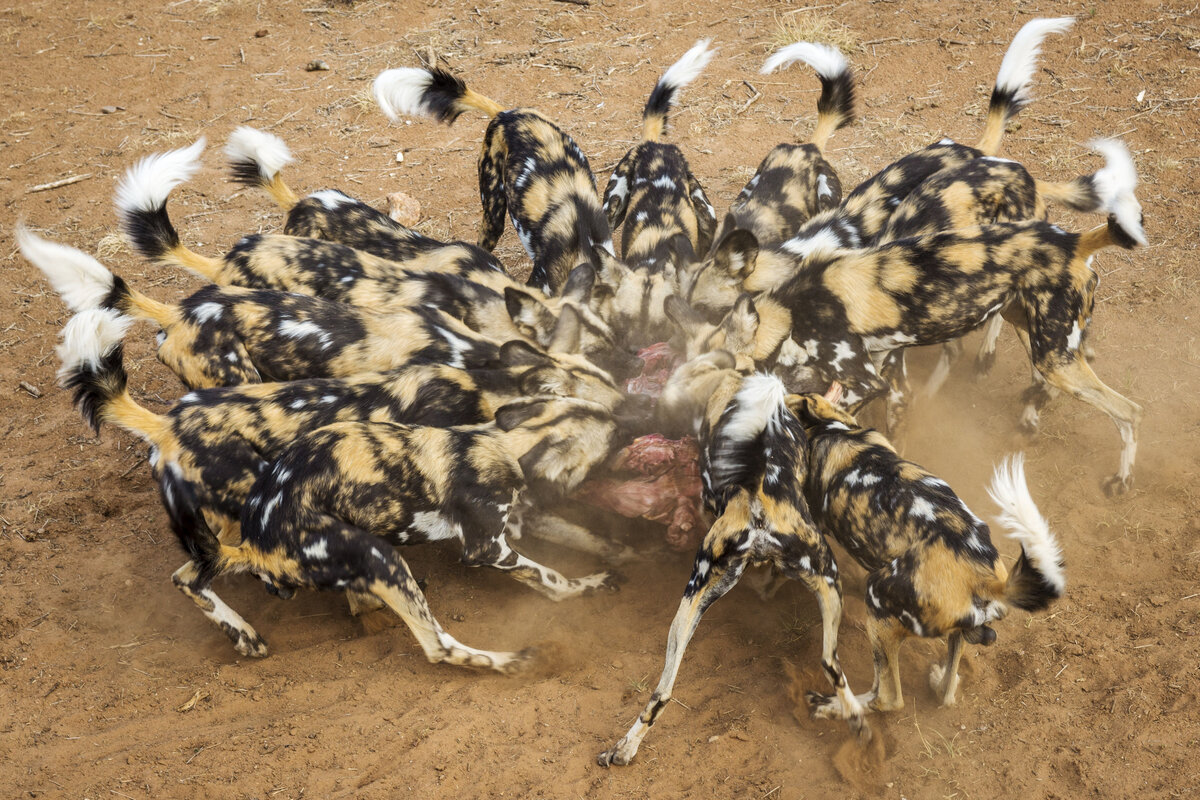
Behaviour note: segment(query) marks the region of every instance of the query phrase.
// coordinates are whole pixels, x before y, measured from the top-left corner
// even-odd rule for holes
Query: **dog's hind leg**
[[[864,704],[851,691],[837,655],[837,638],[842,612],[842,599],[835,572],[834,576],[816,575],[810,572],[788,575],[802,581],[816,595],[822,618],[822,667],[834,688],[835,694],[832,698],[811,691],[807,696],[814,718],[836,717],[847,721],[851,731],[863,742],[870,741],[871,731],[865,720]]]
[[[1040,370],[1051,385],[1092,405],[1109,415],[1116,425],[1123,441],[1118,472],[1104,481],[1102,485],[1105,493],[1110,496],[1122,494],[1132,489],[1133,481],[1132,470],[1136,456],[1137,442],[1137,432],[1143,411],[1139,405],[1129,400],[1106,385],[1097,377],[1081,354],[1076,352],[1074,360],[1049,367],[1038,365]]]
[[[935,664],[931,666],[929,678],[931,688],[937,697],[941,706],[950,706],[955,704],[958,684],[958,670],[964,643],[962,632],[955,631],[948,636],[948,650],[945,664]]]
[[[994,366],[996,359],[998,340],[1003,328],[1004,318],[998,313],[989,318],[983,327],[983,338],[976,356],[975,365],[975,378],[980,379],[989,374]]]
[[[961,358],[964,349],[962,339],[955,339],[943,344],[941,350],[938,361],[930,374],[922,391],[922,395],[927,398],[935,396],[941,389],[948,377],[955,363]]]
[[[900,710],[904,706],[899,667],[899,650],[900,646],[909,633],[899,621],[893,617],[878,618],[869,613],[867,621],[867,632],[872,649],[875,673],[873,696],[868,703],[870,710],[882,712]]]
[[[636,755],[642,741],[670,701],[674,684],[686,648],[705,610],[736,584],[746,566],[745,552],[737,546],[748,537],[748,531],[740,521],[735,523],[725,514],[711,528],[698,552],[690,578],[669,631],[664,669],[657,686],[647,704],[630,729],[614,746],[599,754],[597,761],[600,766],[628,765]]]
[[[502,125],[493,119],[486,132],[478,165],[479,179],[479,188],[483,214],[478,242],[478,246],[490,252],[494,249],[504,229],[507,206],[507,187],[505,183],[505,163],[507,150]]]
[[[178,589],[195,603],[208,618],[218,626],[233,643],[236,650],[243,656],[264,657],[268,655],[267,643],[240,615],[226,604],[210,587],[210,577],[203,575],[195,561],[189,561],[177,570],[172,577],[173,582]]]

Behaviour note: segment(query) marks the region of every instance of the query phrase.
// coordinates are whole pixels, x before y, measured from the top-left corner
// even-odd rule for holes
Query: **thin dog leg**
[[[955,631],[948,636],[948,651],[945,665],[935,664],[931,666],[929,679],[932,690],[938,697],[941,706],[953,706],[956,700],[956,692],[959,680],[958,670],[963,648],[963,637],[960,631]]]
[[[947,379],[955,363],[960,359],[964,349],[962,339],[956,339],[943,344],[941,350],[938,361],[926,382],[922,392],[924,397],[931,398],[939,392]]]
[[[976,357],[975,366],[975,374],[977,379],[981,379],[990,373],[995,364],[998,340],[1003,328],[1004,319],[998,312],[988,319],[984,326],[983,339]]]
[[[900,710],[904,706],[899,670],[899,648],[904,639],[908,637],[908,632],[899,621],[893,618],[878,619],[868,614],[867,625],[867,633],[872,647],[875,672],[875,697],[869,701],[868,707],[872,710],[882,712]]]
[[[835,691],[836,703],[829,703],[830,698],[814,692],[809,692],[807,698],[815,718],[827,718],[836,710],[836,718],[847,720],[851,731],[862,741],[869,741],[872,733],[864,718],[865,713],[863,705],[850,689],[837,655],[837,637],[842,611],[841,593],[821,576],[811,575],[801,578],[816,595],[821,612],[823,629],[822,666]]]
[[[173,574],[172,579],[177,588],[192,600],[210,620],[216,624],[230,639],[239,653],[244,656],[261,658],[268,655],[267,643],[240,615],[226,604],[213,592],[207,579],[202,580],[199,569],[193,561],[188,561]]]
[[[533,536],[542,540],[601,557],[611,563],[623,563],[636,559],[637,551],[633,548],[595,534],[583,527],[570,522],[550,512],[535,512],[527,522],[529,533]]]
[[[664,669],[655,691],[631,728],[614,746],[599,755],[597,761],[600,766],[627,765],[635,757],[642,741],[668,704],[685,650],[705,610],[734,586],[745,568],[745,559],[730,542],[739,532],[730,528],[729,523],[722,524],[722,518],[713,526],[701,547],[679,607],[669,631]],[[714,553],[731,554],[724,559],[714,557]]]

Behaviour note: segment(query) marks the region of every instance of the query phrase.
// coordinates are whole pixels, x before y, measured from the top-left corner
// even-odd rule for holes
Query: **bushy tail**
[[[996,521],[1008,531],[1009,536],[1021,542],[1022,553],[1009,574],[1005,589],[1005,602],[1028,611],[1041,610],[1063,595],[1065,588],[1065,577],[1062,553],[1056,538],[1040,513],[1029,492],[1024,473],[1023,454],[1016,454],[996,466],[989,494],[1001,509]]]
[[[667,120],[670,108],[676,105],[679,91],[696,79],[711,60],[715,52],[709,49],[710,38],[699,41],[665,72],[654,87],[643,112],[643,140],[648,141],[658,141],[667,130]]]
[[[759,373],[745,378],[732,401],[713,430],[707,447],[708,469],[706,490],[716,496],[723,496],[727,491],[746,486],[757,477],[765,465],[763,436],[767,434],[774,438],[791,424],[798,424],[787,405],[788,395],[783,383],[776,376]],[[779,465],[788,455],[783,452],[773,452],[772,463]]]
[[[1119,140],[1095,140],[1088,145],[1105,157],[1105,166],[1096,172],[1078,177],[1071,181],[1057,183],[1037,181],[1037,191],[1043,198],[1065,205],[1074,210],[1084,212],[1114,211],[1124,205],[1131,205],[1130,211],[1124,212],[1124,218],[1129,219],[1132,211],[1136,211],[1140,218],[1140,207],[1132,193],[1137,183],[1136,170],[1126,146]]]
[[[128,170],[117,186],[115,202],[124,232],[136,250],[148,259],[189,269],[210,280],[216,281],[221,261],[200,255],[183,246],[166,210],[166,203],[171,191],[192,176],[200,166],[199,157],[206,145],[203,136],[190,147],[147,156]]]
[[[58,375],[61,387],[74,391],[74,400],[87,424],[98,433],[101,422],[111,422],[139,436],[159,448],[172,437],[166,417],[154,413],[136,403],[127,391],[127,376],[123,366],[122,340],[132,320],[111,309],[93,309],[81,312],[70,319],[61,334],[62,342],[56,350],[62,363]]]
[[[300,199],[284,181],[281,174],[282,168],[294,160],[287,145],[280,137],[246,126],[241,126],[230,135],[225,148],[225,153],[229,160],[232,180],[237,183],[266,190],[284,211],[290,211]]]
[[[986,155],[996,155],[1008,121],[1032,100],[1028,87],[1035,72],[1042,42],[1048,34],[1065,32],[1072,27],[1074,21],[1072,17],[1052,18],[1038,18],[1026,23],[1017,33],[1003,59],[991,96],[984,134],[977,148]]]
[[[1142,209],[1134,193],[1137,183],[1137,173],[1127,148],[1120,140],[1094,140],[1089,146],[1106,156],[1106,166],[1093,176],[1093,187],[1099,202],[1099,209],[1109,214],[1106,225],[1095,228],[1082,234],[1078,256],[1084,258],[1102,248],[1115,245],[1124,249],[1133,249],[1138,246],[1148,246],[1148,240],[1144,231]]]
[[[164,328],[178,318],[178,308],[157,301],[130,288],[123,279],[113,273],[91,256],[75,248],[46,240],[34,234],[22,225],[17,225],[16,238],[22,255],[44,274],[69,308],[75,313],[95,309],[112,309],[134,318],[152,320]]]
[[[841,52],[831,46],[807,42],[798,42],[781,48],[768,58],[760,71],[764,74],[769,73],[798,61],[808,64],[816,70],[822,86],[821,94],[818,103],[818,122],[811,141],[822,153],[830,136],[837,130],[853,122],[855,97],[853,76],[849,64]]]
[[[385,71],[376,78],[373,84],[374,97],[383,112],[393,121],[398,121],[401,116],[424,116],[449,125],[461,114],[469,110],[477,110],[491,118],[506,110],[496,102],[470,90],[459,77],[440,69],[397,68]]]

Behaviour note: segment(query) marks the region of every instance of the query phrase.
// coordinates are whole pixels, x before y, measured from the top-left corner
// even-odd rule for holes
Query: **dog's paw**
[[[615,570],[610,570],[599,586],[602,590],[614,593],[620,591],[620,588],[627,580],[623,573]]]
[[[986,353],[980,353],[975,360],[974,369],[974,376],[976,381],[983,381],[989,374],[992,370],[996,362],[996,351]]]
[[[1116,497],[1128,493],[1133,487],[1133,480],[1132,475],[1125,477],[1118,475],[1114,475],[1103,481],[1101,485],[1104,493],[1107,497]]]
[[[811,719],[836,719],[842,717],[840,700],[835,696],[825,695],[812,690],[805,692],[805,699],[809,707]]]
[[[613,765],[620,766],[628,765],[636,754],[636,747],[630,751],[629,743],[626,738],[622,738],[618,743],[611,748],[599,754],[597,758],[597,765],[604,767],[608,767]]]
[[[494,665],[494,669],[506,675],[517,675],[528,669],[534,662],[538,654],[538,648],[534,647],[527,647],[518,652],[514,653],[510,659],[503,663],[498,665]]]
[[[265,658],[269,653],[267,644],[263,638],[252,630],[242,630],[230,635],[238,654],[248,657],[259,658]]]

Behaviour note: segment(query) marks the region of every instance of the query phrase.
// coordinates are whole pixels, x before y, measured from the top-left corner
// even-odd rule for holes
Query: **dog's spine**
[[[230,135],[224,151],[229,160],[232,180],[242,185],[264,189],[284,211],[290,211],[300,199],[282,179],[281,169],[294,161],[289,148],[280,137],[246,126],[240,126]]]
[[[1059,544],[1029,493],[1024,471],[1024,454],[1017,454],[996,465],[989,493],[1000,509],[997,520],[1021,546],[1021,554],[1010,572],[1004,588],[1004,601],[1030,612],[1044,609],[1054,600],[1062,596],[1065,589],[1065,578],[1063,558]]]
[[[182,244],[166,210],[167,199],[174,188],[190,178],[200,166],[199,158],[206,142],[202,137],[190,147],[147,156],[129,169],[117,185],[116,206],[123,230],[135,249],[146,258],[163,263],[181,266],[215,282],[223,262],[193,252]]]
[[[775,52],[764,64],[761,72],[765,74],[800,60],[816,69],[822,88],[818,102],[818,119],[811,141],[822,153],[833,132],[853,122],[855,97],[854,80],[850,65],[841,52],[831,46],[807,42],[797,42]]]
[[[101,422],[113,423],[137,435],[156,447],[160,447],[172,439],[168,419],[141,406],[128,394],[127,375],[124,369],[122,340],[132,320],[111,309],[93,309],[81,312],[70,319],[62,332],[62,342],[56,350],[62,364],[58,374],[60,385],[74,392],[74,400],[85,422],[98,433]]]
[[[1032,100],[1028,87],[1035,72],[1042,42],[1049,34],[1066,32],[1073,24],[1073,18],[1063,17],[1050,19],[1038,18],[1026,23],[1015,36],[1001,64],[989,103],[988,115],[984,133],[977,148],[986,155],[996,155],[1008,121]]]
[[[711,60],[715,52],[708,47],[711,40],[705,39],[699,41],[665,72],[654,87],[643,112],[643,140],[653,142],[659,140],[667,130],[667,122],[670,108],[676,105],[679,91],[696,79]]]
[[[75,313],[95,309],[112,309],[130,317],[154,321],[164,328],[178,318],[177,308],[157,301],[129,287],[122,278],[114,274],[91,256],[75,248],[42,239],[20,225],[15,235],[22,255],[44,274],[69,308]]]
[[[397,68],[381,73],[373,82],[373,93],[377,103],[386,116],[395,122],[405,115],[427,117],[450,125],[463,113],[469,110],[479,111],[491,118],[505,110],[500,104],[469,89],[460,78],[442,69]]]

